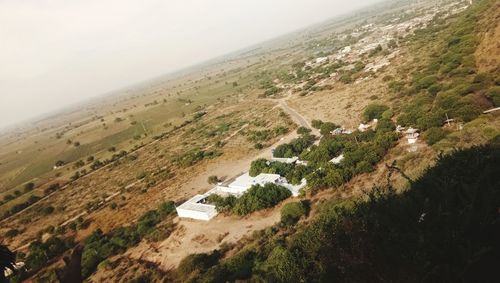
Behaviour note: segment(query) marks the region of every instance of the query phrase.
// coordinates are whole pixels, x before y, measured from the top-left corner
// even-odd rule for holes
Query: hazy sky
[[[33,117],[100,94],[173,71],[253,44],[359,8],[381,0],[158,0],[0,0],[0,127]]]

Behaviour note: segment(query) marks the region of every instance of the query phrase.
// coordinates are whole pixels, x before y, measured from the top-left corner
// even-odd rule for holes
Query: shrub
[[[321,120],[312,120],[311,123],[312,127],[318,129],[320,129],[323,123]]]
[[[315,137],[311,135],[304,135],[293,140],[289,143],[285,144],[282,144],[276,147],[273,153],[274,157],[283,158],[291,158],[291,157],[300,155],[304,150],[314,143],[314,141]]]
[[[28,182],[30,183],[26,183],[24,186],[24,189],[23,189],[25,193],[32,191],[34,189],[35,185],[33,182]]]
[[[55,210],[53,206],[46,206],[48,207],[44,207],[39,211],[44,215],[48,215],[53,213],[54,211]]]
[[[219,178],[217,176],[213,175],[211,176],[209,176],[207,181],[208,181],[209,184],[217,184],[219,182]]]
[[[302,202],[291,202],[293,203],[288,203],[283,206],[281,210],[281,222],[286,225],[292,225],[296,223],[302,216],[306,214],[306,208]]]
[[[436,143],[442,139],[447,135],[446,131],[444,130],[440,127],[434,127],[430,128],[425,132],[423,136],[425,141],[428,143],[426,144],[432,145]]]
[[[369,104],[365,109],[363,113],[363,118],[367,121],[373,120],[374,119],[378,119],[382,118],[382,114],[387,110],[389,109],[389,107],[385,105],[379,104]]]
[[[16,236],[20,233],[20,231],[16,229],[11,229],[9,230],[5,233],[5,237],[8,238],[12,238]]]
[[[192,254],[184,258],[179,264],[177,270],[180,274],[179,275],[183,278],[188,278],[190,274],[198,270],[200,271],[205,270],[214,265],[218,262],[222,255],[219,251],[215,251],[210,254]]]
[[[336,124],[331,122],[326,122],[321,125],[320,130],[321,135],[326,135],[331,134],[329,133],[337,128],[339,128],[339,125]]]
[[[500,107],[500,86],[495,86],[488,90],[487,95],[487,96],[491,101],[495,107]]]
[[[301,126],[301,128],[300,126],[297,130],[297,133],[300,135],[306,135],[310,133],[311,131],[311,129]]]
[[[345,84],[349,84],[353,82],[353,80],[350,74],[346,73],[344,74],[343,74],[339,77],[339,81]]]
[[[236,197],[231,195],[227,197],[224,197],[214,194],[208,197],[207,201],[212,204],[216,205],[216,210],[221,213],[230,213],[234,207],[237,201]]]
[[[172,201],[166,201],[162,203],[161,203],[158,209],[158,210],[160,217],[164,218],[169,215],[170,215],[175,212],[176,208],[175,207],[175,203]]]
[[[291,192],[287,188],[277,185],[273,183],[268,183],[263,186],[259,185],[254,185],[244,193],[241,197],[237,199],[236,203],[233,209],[234,212],[239,215],[245,215],[258,210],[271,207],[275,205],[281,201],[291,196]]]

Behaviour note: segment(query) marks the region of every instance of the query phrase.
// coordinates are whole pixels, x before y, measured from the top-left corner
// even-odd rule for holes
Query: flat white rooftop
[[[251,177],[248,172],[236,178],[233,182],[228,185],[231,188],[242,188],[247,189],[256,184],[263,185],[267,183],[275,182],[282,177],[279,176],[281,175],[275,174],[268,174],[262,173],[255,177]]]
[[[217,213],[215,205],[207,204],[201,202],[208,196],[206,195],[196,195],[176,208],[179,217],[190,218],[201,220],[209,220],[214,217]]]
[[[276,158],[274,157],[270,160],[273,161],[280,162],[289,164],[294,163],[298,160],[298,157],[294,156],[296,157],[288,158]]]

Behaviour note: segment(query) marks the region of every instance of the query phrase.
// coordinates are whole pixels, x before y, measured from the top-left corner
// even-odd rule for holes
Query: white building
[[[333,135],[347,134],[351,134],[353,132],[350,130],[348,130],[344,128],[337,128],[330,132]]]
[[[360,124],[358,127],[358,130],[361,132],[363,132],[372,127],[370,126],[372,125],[361,123]]]
[[[408,141],[408,144],[414,144],[416,143],[419,136],[418,129],[415,129],[411,127],[407,129],[405,132],[405,134]]]
[[[307,182],[305,178],[302,179],[300,184],[296,185],[289,184],[286,180],[282,178],[280,183],[277,184],[280,185],[286,188],[291,192],[293,197],[295,197],[299,196],[300,192],[300,190],[306,186],[307,184]]]
[[[299,195],[301,189],[307,185],[306,179],[302,179],[300,185],[293,185],[288,183],[286,179],[277,174],[270,174],[262,173],[254,177],[250,177],[249,173],[245,173],[237,178],[227,186],[222,185],[218,185],[209,191],[202,195],[196,195],[176,208],[178,216],[184,218],[189,218],[208,221],[217,215],[216,206],[206,203],[207,197],[213,194],[224,195],[232,195],[239,197],[254,185],[259,185],[263,186],[268,183],[274,183],[288,189],[295,197]]]
[[[298,157],[294,156],[296,157],[288,158],[274,158],[274,157],[270,160],[273,161],[279,162],[283,163],[292,164],[296,162],[297,160],[298,162]]]
[[[344,155],[342,154],[340,154],[340,155],[330,160],[331,163],[336,164],[340,164],[340,162],[344,159]]]
[[[19,270],[25,266],[25,263],[23,262],[17,262],[13,264],[14,270],[9,269],[11,268],[7,268],[3,271],[4,273],[4,277],[9,277],[14,274],[15,271],[16,270]],[[2,272],[1,269],[0,272]],[[7,282],[9,282],[8,279]]]
[[[209,196],[205,194],[206,195],[196,195],[176,208],[177,213],[179,217],[196,219],[199,220],[203,220],[207,221],[213,218],[217,213],[215,205],[206,204],[206,198]]]
[[[248,172],[238,177],[226,187],[222,186],[218,186],[220,190],[237,196],[242,194],[248,190],[251,186],[256,185],[264,185],[267,183],[278,183],[277,181],[282,177],[277,174],[266,174],[262,173],[255,177],[251,177]]]
[[[315,62],[317,63],[315,64],[320,64],[324,63],[328,61],[328,57],[318,57],[319,58],[316,58]]]

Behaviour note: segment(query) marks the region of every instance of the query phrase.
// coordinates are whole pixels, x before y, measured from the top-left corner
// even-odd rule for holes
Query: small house
[[[416,143],[419,136],[419,130],[411,127],[405,131],[405,135],[408,141],[408,144],[414,144]]]
[[[294,156],[296,157],[288,158],[274,158],[274,157],[270,160],[272,161],[284,163],[289,164],[293,164],[297,162],[298,158],[298,157]]]
[[[370,128],[371,128],[371,125],[362,123],[360,123],[358,127],[358,129],[360,132],[364,132]]]
[[[192,218],[192,219],[208,221],[218,214],[217,213],[215,205],[207,204],[206,201],[207,195],[196,195],[190,199],[179,206],[176,209],[178,216],[184,218]]]
[[[330,160],[331,163],[336,164],[340,164],[340,162],[344,159],[344,155],[342,154],[340,154],[340,155]]]

